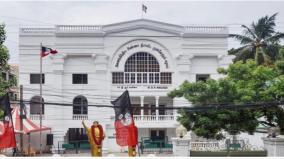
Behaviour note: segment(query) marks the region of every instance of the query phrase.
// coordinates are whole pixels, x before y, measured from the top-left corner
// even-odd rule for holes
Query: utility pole
[[[22,154],[23,150],[23,117],[24,119],[23,111],[24,107],[23,109],[24,106],[23,101],[23,85],[20,85],[20,151]]]

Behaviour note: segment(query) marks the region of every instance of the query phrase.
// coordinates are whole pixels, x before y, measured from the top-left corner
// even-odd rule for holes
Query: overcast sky
[[[10,63],[18,63],[18,34],[19,26],[47,26],[59,24],[107,24],[141,18],[141,1],[79,1],[53,1],[49,2],[45,1],[31,1],[27,2],[15,1],[0,1],[0,23],[3,22],[6,24],[7,38],[5,44],[8,48],[11,56]],[[144,18],[154,20],[181,25],[199,24],[220,25],[228,26],[231,33],[241,33],[240,24],[244,24],[248,25],[252,22],[265,15],[271,15],[274,13],[278,12],[277,21],[278,30],[284,32],[284,1],[258,1],[260,2],[254,1],[249,2],[245,1],[226,2],[218,1],[204,1],[200,2],[194,1],[144,1],[144,3],[148,8]],[[229,48],[237,45],[237,41],[229,40]]]

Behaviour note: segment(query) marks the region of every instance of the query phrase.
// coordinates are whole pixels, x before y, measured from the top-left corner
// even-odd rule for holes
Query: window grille
[[[74,98],[73,103],[73,114],[88,114],[88,104],[87,99],[83,96],[78,96]]]
[[[115,84],[130,84],[128,83],[135,84],[135,83],[139,84],[143,83],[144,84],[148,83],[151,84],[171,84],[172,82],[171,72],[160,72],[160,69],[159,64],[156,58],[152,55],[148,53],[144,52],[138,52],[129,57],[125,63],[124,72],[113,72],[112,75],[112,83]]]

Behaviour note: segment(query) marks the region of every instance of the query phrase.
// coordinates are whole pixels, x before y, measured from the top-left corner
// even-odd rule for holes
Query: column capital
[[[144,97],[146,96],[140,96],[140,99],[143,100],[144,100]]]
[[[155,96],[155,99],[158,100],[159,100],[160,96]]]

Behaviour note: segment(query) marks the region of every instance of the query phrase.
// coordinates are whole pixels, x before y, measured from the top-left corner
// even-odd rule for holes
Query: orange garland
[[[91,130],[91,134],[96,145],[101,145],[102,143],[103,138],[104,140],[103,129],[101,125],[96,126],[92,125]],[[100,135],[99,133],[100,137],[99,135],[99,140],[97,140],[95,133],[95,128],[99,128]]]

